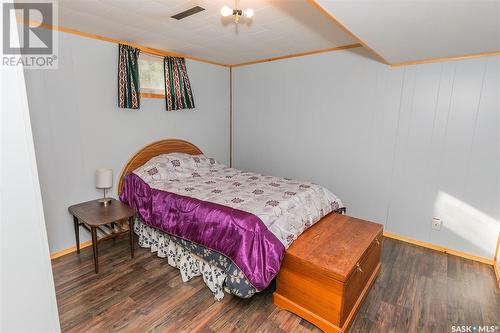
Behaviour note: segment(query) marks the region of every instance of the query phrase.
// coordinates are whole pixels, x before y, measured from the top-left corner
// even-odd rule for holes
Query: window
[[[154,56],[141,52],[138,59],[140,90],[142,97],[158,97],[163,98],[165,89],[164,84],[163,62],[163,58],[161,57]]]

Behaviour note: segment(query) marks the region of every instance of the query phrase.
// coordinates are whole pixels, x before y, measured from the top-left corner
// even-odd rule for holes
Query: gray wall
[[[187,65],[195,99],[196,109],[187,111],[166,112],[163,99],[143,99],[140,110],[118,109],[117,104],[117,45],[92,39],[61,33],[59,37],[59,70],[26,71],[26,81],[46,222],[51,253],[74,245],[74,234],[71,217],[67,211],[69,205],[98,197],[103,194],[94,187],[94,169],[104,166],[114,169],[115,183],[112,193],[116,197],[116,180],[128,158],[143,146],[153,141],[165,138],[180,138],[194,143],[206,154],[227,163],[229,158],[229,70],[222,67],[188,60]],[[82,242],[88,239],[88,234],[84,230]]]
[[[335,52],[234,68],[234,167],[267,173],[311,180],[326,186],[346,202],[349,214],[384,224],[387,231],[493,259],[500,223],[500,151],[499,134],[500,124],[499,95],[500,57],[487,57],[461,61],[392,68],[373,61],[365,51],[358,49],[352,52]],[[432,216],[443,218],[443,227],[439,232],[431,229]]]
[[[1,268],[0,277],[0,332],[56,332],[60,330],[54,285],[49,255],[43,210],[33,144],[33,140],[22,68],[0,68],[1,89],[0,106],[0,261]],[[17,37],[17,32],[11,35]]]

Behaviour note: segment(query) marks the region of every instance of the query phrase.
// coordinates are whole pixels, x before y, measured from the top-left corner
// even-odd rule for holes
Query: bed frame
[[[124,177],[138,168],[143,165],[152,158],[159,155],[164,154],[177,152],[195,155],[203,154],[201,150],[193,144],[184,140],[174,139],[166,139],[154,142],[144,147],[131,157],[120,174],[118,186],[118,195],[121,193]]]

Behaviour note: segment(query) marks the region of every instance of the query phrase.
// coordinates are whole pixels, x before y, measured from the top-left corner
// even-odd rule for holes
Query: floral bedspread
[[[215,203],[248,212],[260,218],[265,225],[280,241],[287,248],[305,230],[330,212],[339,210],[345,206],[336,196],[326,189],[314,183],[264,175],[230,168],[202,155],[190,155],[178,153],[173,153],[157,156],[133,172],[152,188]]]

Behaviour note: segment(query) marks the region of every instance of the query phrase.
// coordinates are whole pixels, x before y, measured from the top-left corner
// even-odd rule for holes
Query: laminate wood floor
[[[321,332],[316,327],[294,315],[273,305],[271,297],[274,286],[246,301],[227,294],[221,303],[214,301],[212,294],[199,277],[187,283],[183,283],[177,270],[169,266],[166,261],[145,249],[137,248],[135,259],[131,260],[128,239],[124,238],[114,242],[110,240],[99,244],[100,274],[94,274],[92,251],[90,247],[82,250],[80,256],[75,253],[53,260],[53,268],[62,332],[146,332],[150,331],[163,332]],[[451,325],[500,325],[500,293],[491,267],[486,265],[385,238],[382,250],[382,270],[351,327],[350,332],[451,332]]]

